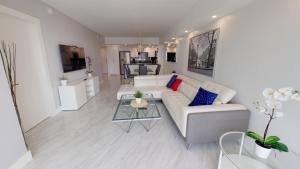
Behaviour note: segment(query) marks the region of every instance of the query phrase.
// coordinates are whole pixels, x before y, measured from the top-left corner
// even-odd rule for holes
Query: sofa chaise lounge
[[[247,129],[249,120],[250,113],[243,105],[230,103],[231,99],[236,95],[236,91],[211,81],[206,81],[196,80],[183,75],[178,75],[178,78],[183,80],[177,91],[170,90],[169,88],[165,87],[172,75],[160,75],[156,76],[136,76],[134,79],[134,85],[122,85],[117,94],[118,101],[123,94],[132,94],[136,91],[139,90],[145,93],[152,93],[155,99],[161,99],[184,139],[186,144],[188,147],[192,144],[216,142],[223,133],[230,131],[243,131]],[[218,94],[218,96],[213,105],[197,106],[187,106],[192,101],[200,87]]]

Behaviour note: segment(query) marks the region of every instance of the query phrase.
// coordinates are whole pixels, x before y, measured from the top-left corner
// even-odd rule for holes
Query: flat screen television
[[[85,59],[84,48],[77,47],[75,46],[63,45],[59,45],[61,57],[63,69],[64,73],[78,70],[85,69],[86,67],[86,63]]]
[[[174,52],[167,52],[167,61],[170,62],[176,62],[176,53]]]

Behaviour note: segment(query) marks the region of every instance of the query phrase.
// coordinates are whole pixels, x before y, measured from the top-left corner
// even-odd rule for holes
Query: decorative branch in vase
[[[1,41],[1,46],[0,53],[2,64],[7,81],[9,86],[10,92],[13,102],[17,116],[20,127],[22,131],[23,138],[27,148],[28,148],[28,146],[25,137],[21,119],[17,101],[17,93],[16,86],[18,85],[17,82],[17,78],[16,69],[17,71],[16,64],[16,45],[17,44],[13,43],[10,45],[5,45],[7,44],[3,41]]]
[[[88,56],[86,57],[88,65],[88,70],[87,71],[88,77],[92,77],[92,73],[93,71],[91,69],[92,64],[92,60],[91,57]]]
[[[280,142],[279,143],[280,139],[278,136],[268,136],[269,129],[271,122],[275,119],[282,117],[284,114],[280,111],[279,111],[282,107],[282,102],[288,101],[289,100],[293,100],[300,101],[300,92],[292,88],[282,88],[278,90],[270,89],[272,88],[268,88],[263,91],[264,101],[262,105],[260,102],[255,102],[255,108],[261,113],[262,113],[267,116],[268,120],[268,122],[266,126],[264,131],[263,136],[260,135],[252,131],[247,131],[246,135],[255,140],[256,146],[256,154],[257,156],[265,159],[268,158],[269,154],[270,154],[272,149],[279,150],[277,151],[284,152],[289,152],[288,147],[284,144]]]

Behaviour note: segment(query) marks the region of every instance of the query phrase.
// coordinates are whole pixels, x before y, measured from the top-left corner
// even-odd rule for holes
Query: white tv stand
[[[98,93],[99,93],[99,76],[95,76],[90,78],[86,77],[72,82],[67,83],[69,84],[65,86],[60,86],[58,87],[62,110],[77,110],[93,97]]]

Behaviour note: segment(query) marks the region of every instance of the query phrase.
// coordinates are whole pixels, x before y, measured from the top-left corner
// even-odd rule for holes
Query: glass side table
[[[256,156],[254,150],[254,144],[255,144],[253,140],[248,139],[244,132],[232,131],[233,132],[228,132],[224,134],[220,137],[219,144],[220,150],[218,166],[218,169],[283,169],[282,167],[278,167],[275,162],[277,157],[276,156],[275,161],[271,156],[267,159],[263,159]],[[293,156],[296,160],[294,165],[300,166],[300,158],[291,152],[284,152],[284,156]]]

